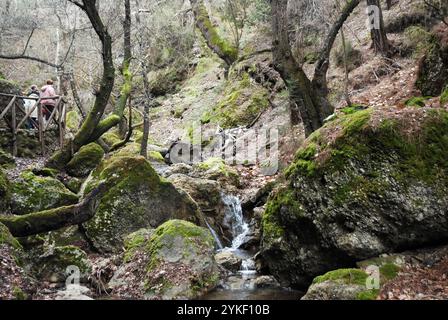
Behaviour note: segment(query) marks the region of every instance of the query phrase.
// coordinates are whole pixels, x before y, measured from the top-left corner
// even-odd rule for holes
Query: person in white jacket
[[[32,85],[30,91],[27,95],[29,97],[35,99],[24,99],[24,107],[27,114],[36,104],[40,96],[40,93],[37,86],[36,85]],[[33,112],[31,113],[30,118],[26,123],[27,130],[28,129],[35,129],[35,125],[34,125],[38,120],[38,108],[34,108]]]

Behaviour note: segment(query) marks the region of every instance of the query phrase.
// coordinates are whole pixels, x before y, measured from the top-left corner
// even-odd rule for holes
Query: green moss
[[[10,200],[11,200],[10,183],[9,181],[4,173],[0,167],[0,211],[6,210],[9,206]]]
[[[104,156],[104,151],[101,146],[95,143],[92,143],[82,147],[73,157],[71,161],[67,165],[67,172],[73,176],[78,177],[84,177],[88,176],[91,171],[99,164]]]
[[[210,47],[223,58],[228,58],[226,59],[231,60],[227,62],[236,61],[238,58],[238,49],[233,46],[226,40],[220,37],[216,29],[213,25],[208,14],[207,9],[202,1],[198,5],[196,18],[198,26],[202,26],[200,28],[203,33],[207,33],[206,39]]]
[[[33,174],[43,177],[49,177],[56,178],[59,174],[60,173],[57,169],[47,168],[42,168],[40,169],[34,169],[32,170]]]
[[[400,272],[401,268],[395,264],[391,263],[389,263],[382,265],[380,268],[380,272],[381,276],[385,278],[387,282],[388,281],[394,279],[398,274]]]
[[[14,214],[24,214],[41,211],[62,206],[74,204],[78,202],[78,197],[67,189],[65,187],[61,182],[51,177],[43,177],[37,176],[30,171],[24,171],[20,176],[19,180],[12,185],[12,209]]]
[[[180,85],[186,78],[188,74],[188,71],[185,65],[172,65],[164,69],[154,72],[149,75],[149,83],[151,88],[151,92],[156,96],[163,96],[170,93],[175,93],[178,89]]]
[[[81,119],[79,113],[75,111],[71,111],[67,113],[66,118],[66,126],[68,130],[74,133],[78,131],[80,125]]]
[[[149,272],[157,267],[162,259],[160,249],[173,247],[179,238],[185,241],[185,248],[194,249],[199,245],[214,248],[215,244],[213,237],[208,230],[197,226],[189,222],[181,220],[171,220],[166,222],[156,229],[150,239],[147,251],[151,257],[148,267]],[[187,251],[183,252],[184,258],[188,256],[190,252]]]
[[[9,231],[9,230],[4,224],[0,223],[0,245],[6,244],[14,248],[15,249],[20,250],[23,248],[22,247],[18,241],[13,237]]]
[[[410,26],[405,30],[404,35],[405,37],[402,50],[403,48],[406,53],[412,53],[412,57],[418,58],[425,53],[429,49],[433,46],[435,40],[433,35],[420,26]]]
[[[133,233],[126,237],[124,241],[125,249],[124,262],[126,263],[131,262],[134,257],[135,253],[140,249],[147,243],[154,232],[154,230],[150,229],[142,229],[138,231]]]
[[[6,168],[12,167],[15,165],[15,161],[12,155],[0,148],[0,170],[1,168],[1,167]]]
[[[153,151],[149,151],[148,154],[148,159],[151,160],[158,162],[162,162],[163,163],[165,161],[163,156],[162,156],[160,152]]]
[[[440,98],[440,102],[441,106],[446,106],[444,105],[448,104],[448,85],[444,90]]]
[[[426,103],[427,100],[431,98],[432,97],[413,97],[409,99],[405,102],[405,104],[406,106],[411,107],[425,107]]]
[[[19,287],[15,286],[13,289],[13,295],[15,300],[26,300],[28,299],[28,295]]]
[[[359,269],[338,269],[340,270],[331,271],[321,276],[316,277],[313,281],[313,284],[316,284],[328,281],[340,282],[346,284],[350,284],[364,286],[366,285],[366,281],[368,277],[367,273]]]
[[[373,290],[368,290],[361,292],[357,294],[357,300],[375,300],[378,298],[380,291],[376,289],[371,289]]]
[[[262,111],[266,110],[269,106],[269,94],[266,89],[258,85],[252,85],[249,76],[246,72],[240,79],[230,79],[224,94],[224,97],[212,110],[205,112],[201,118],[201,122],[204,124],[211,123],[217,123],[224,128],[231,128],[250,125]]]
[[[121,139],[116,131],[112,130],[110,130],[103,135],[102,138],[106,144],[110,147],[114,146],[116,144],[121,142]]]
[[[361,111],[366,109],[366,107],[362,105],[353,104],[355,105],[351,105],[342,109],[341,108],[341,112],[347,115],[356,113],[357,112]]]

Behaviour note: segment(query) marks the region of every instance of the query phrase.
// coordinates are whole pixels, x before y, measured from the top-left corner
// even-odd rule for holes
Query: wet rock
[[[278,288],[281,286],[280,285],[276,279],[272,276],[259,276],[254,280],[254,284],[255,288],[259,289],[274,288]]]
[[[225,268],[225,269],[235,273],[241,270],[242,258],[239,257],[235,254],[229,251],[225,251],[219,253],[215,255],[215,259],[218,265],[220,265]]]
[[[92,293],[91,292],[89,288],[83,286],[77,285],[69,285],[65,290],[59,291],[56,294],[54,299],[57,300],[81,301],[82,301],[95,300],[87,295]]]

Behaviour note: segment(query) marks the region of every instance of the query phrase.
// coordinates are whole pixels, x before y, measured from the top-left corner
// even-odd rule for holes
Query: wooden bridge
[[[12,152],[13,156],[17,156],[18,151],[17,142],[18,133],[26,123],[31,123],[38,132],[42,155],[45,155],[45,136],[52,122],[56,124],[59,132],[59,144],[62,149],[64,142],[66,119],[66,113],[65,102],[62,96],[36,98],[17,95],[4,93],[0,93],[0,97],[10,98],[10,101],[4,109],[0,109],[0,121],[3,119],[11,130],[12,138]],[[43,113],[45,106],[41,104],[41,100],[56,100],[56,104],[47,121],[44,120]],[[30,100],[35,101],[34,105],[28,110],[25,109],[24,104],[25,100]],[[20,112],[25,115],[19,122],[17,117]],[[31,116],[37,108],[37,118],[36,120]],[[6,117],[9,113],[10,117]]]

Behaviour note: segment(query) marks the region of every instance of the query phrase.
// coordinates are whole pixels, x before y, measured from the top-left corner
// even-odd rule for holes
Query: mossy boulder
[[[27,293],[32,289],[33,281],[28,275],[26,271],[23,267],[23,261],[24,253],[22,247],[16,239],[11,234],[6,226],[0,223],[0,300],[22,300],[26,299],[28,295]]]
[[[269,199],[262,223],[263,234],[261,259],[269,271],[285,284],[305,288],[314,277],[331,270],[354,265],[358,261],[403,249],[410,249],[445,241],[448,237],[448,162],[446,156],[448,145],[448,112],[440,109],[407,108],[400,110],[393,108],[380,108],[361,111],[348,115],[341,115],[308,138]]]
[[[238,172],[233,168],[226,164],[222,158],[209,158],[203,162],[195,164],[193,167],[193,172],[190,174],[193,176],[198,177],[209,180],[213,180],[221,182],[225,182],[229,183],[234,186],[240,186],[240,181]]]
[[[171,183],[164,180],[156,173],[148,161],[139,156],[117,155],[105,160],[92,172],[85,186],[84,194],[92,190],[101,182],[105,182],[109,188],[107,192],[100,201],[95,217],[84,225],[85,233],[96,249],[102,252],[120,252],[123,245],[123,240],[125,236],[142,228],[157,227],[169,219],[178,218],[198,223],[198,208],[196,204],[185,192],[177,190]]]
[[[180,220],[170,220],[153,231],[146,232],[140,231],[127,238],[126,245],[125,263],[116,273],[110,283],[114,293],[122,297],[135,298],[173,300],[186,299],[194,299],[199,297],[216,286],[219,278],[219,273],[214,257],[214,239],[208,230],[197,226],[189,222]]]
[[[212,123],[217,123],[224,129],[251,125],[257,118],[259,114],[269,108],[269,94],[268,90],[252,81],[249,75],[246,73],[236,79],[230,79],[222,100],[218,102],[216,106],[212,110],[207,112],[202,116],[201,121],[203,124]]]
[[[0,147],[0,167],[6,167],[13,166],[15,163],[15,161],[11,154],[6,152],[2,149]]]
[[[92,143],[82,147],[73,157],[72,160],[68,163],[67,168],[67,172],[71,175],[75,177],[84,177],[88,176],[91,171],[99,164],[104,157],[105,153],[101,146],[96,143]]]
[[[416,86],[422,93],[425,96],[439,96],[448,84],[448,43],[436,35],[432,35],[432,39],[430,43],[426,48],[426,53],[420,63],[417,77]]]
[[[176,188],[181,189],[188,193],[198,205],[200,209],[207,218],[207,220],[210,225],[218,234],[221,239],[232,239],[232,234],[230,229],[223,225],[225,213],[225,205],[222,198],[223,191],[220,185],[217,181],[191,177],[183,174],[174,174],[169,177],[168,180],[173,183]]]
[[[9,210],[10,203],[11,197],[10,187],[10,183],[4,172],[3,172],[1,168],[0,169],[0,212],[4,212],[8,210]]]
[[[55,247],[51,247],[42,255],[38,259],[34,267],[39,278],[45,281],[49,281],[55,283],[64,283],[71,272],[66,269],[74,270],[79,269],[79,280],[86,280],[90,272],[92,267],[86,253],[78,247],[69,245],[71,246]]]
[[[368,274],[364,271],[359,269],[339,269],[318,277],[314,279],[313,283],[306,294],[301,300],[375,300],[379,293],[379,289],[367,289]]]
[[[76,204],[79,201],[78,196],[73,193],[66,188],[63,183],[56,179],[51,177],[43,177],[35,175],[32,171],[26,171],[21,174],[19,179],[12,184],[12,194],[11,209],[14,214],[22,215],[68,205]]]
[[[78,112],[77,112],[73,110],[73,111],[68,112],[66,116],[66,129],[72,133],[76,133],[78,130],[81,122],[81,118]]]

